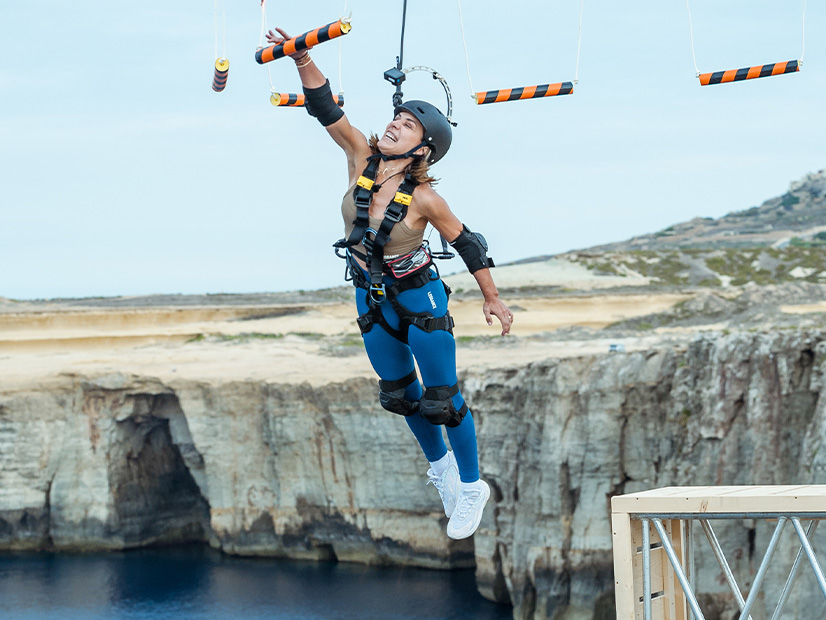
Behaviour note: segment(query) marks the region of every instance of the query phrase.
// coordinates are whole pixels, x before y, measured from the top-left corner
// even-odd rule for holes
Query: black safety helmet
[[[424,129],[424,141],[430,148],[430,155],[427,162],[432,164],[440,160],[447,153],[452,141],[452,128],[450,123],[441,111],[430,103],[420,100],[410,100],[396,107],[394,111],[394,116],[401,111],[405,111],[411,114],[420,122]]]

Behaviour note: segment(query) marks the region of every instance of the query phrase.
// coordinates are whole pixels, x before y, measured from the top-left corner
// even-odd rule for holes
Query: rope
[[[342,56],[341,37],[339,37],[338,44],[338,62],[339,92],[341,96],[344,93],[342,75]],[[346,14],[347,16],[347,0],[344,0],[344,7],[341,16],[342,20]]]
[[[214,7],[214,22],[215,40],[214,51],[215,59],[219,59],[218,52],[218,0],[215,0]],[[223,28],[223,52],[221,58],[226,58],[226,26],[225,11],[222,10]]]
[[[573,83],[578,85],[578,77],[580,58],[581,45],[582,33],[582,24],[584,4],[584,0],[580,0],[579,28],[576,63],[575,76]]]
[[[472,82],[469,64],[469,58],[466,41],[463,23],[463,19],[461,5],[461,1],[457,0],[461,33],[466,63],[467,75],[471,93],[471,97],[475,99],[475,91],[473,87]]]
[[[400,44],[400,51],[397,57],[396,68],[398,71],[402,71],[403,63],[404,40],[406,24],[407,0],[404,0],[403,5],[403,11]],[[401,87],[401,81],[396,86],[395,92],[392,98],[392,103],[394,107],[400,106],[403,100],[403,95]]]
[[[261,0],[261,27],[259,39],[258,49],[264,48],[264,40],[267,29],[266,4],[266,0]]]
[[[218,56],[218,0],[215,0],[214,5],[214,39],[215,37],[214,46],[214,56],[217,60]]]
[[[264,47],[265,33],[269,30],[267,22],[266,7],[266,0],[261,0],[261,28],[259,40],[258,51]],[[272,80],[270,64],[266,64],[271,93],[275,93],[277,92]]]
[[[691,14],[689,4],[689,0],[686,0],[686,7],[688,15],[690,37],[692,57],[696,74],[698,77],[700,74],[697,64],[696,59],[693,35],[693,30]],[[806,6],[806,0],[802,0],[802,48],[800,57],[797,65],[802,67],[802,63],[805,53],[805,28]]]
[[[407,4],[407,0],[404,0],[403,7],[403,15],[401,33],[400,50],[398,62],[398,68],[400,71],[403,66],[403,59],[404,41],[406,20]]]
[[[469,63],[469,58],[463,22],[463,17],[461,5],[461,0],[457,0],[457,5],[458,9],[461,34],[466,63],[467,76],[472,98],[476,100],[476,92],[473,87]],[[577,52],[576,59],[574,84],[578,84],[578,77],[581,52],[582,26],[584,7],[584,0],[580,0]]]
[[[686,0],[686,7],[688,14],[691,47],[692,55],[696,76],[700,75],[696,60],[694,44],[693,35],[693,29],[690,9],[689,4],[689,0]]]

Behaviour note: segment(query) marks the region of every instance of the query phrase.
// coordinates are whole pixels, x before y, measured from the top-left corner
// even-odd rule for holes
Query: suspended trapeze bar
[[[266,0],[261,0],[261,29],[259,45],[256,54],[256,59],[260,65],[304,49],[309,49],[319,43],[331,40],[349,32],[351,27],[349,18],[343,18],[328,25],[289,39],[278,45],[273,45],[267,48],[263,46],[267,29]],[[305,107],[306,100],[304,93],[280,93],[273,84],[270,66],[266,65],[270,84],[270,103],[276,107]],[[341,76],[341,41],[339,38],[339,94],[332,97],[339,107],[344,107],[344,95]],[[343,10],[346,14],[346,0]]]
[[[256,51],[255,58],[259,64],[264,64],[312,47],[319,44],[344,35],[350,32],[351,28],[350,19],[344,18],[302,34],[277,45],[273,45]]]
[[[226,35],[225,14],[222,15],[223,29],[223,52],[220,57],[218,54],[218,0],[215,0],[215,6],[214,10],[215,18],[215,55],[216,59],[212,87],[213,91],[221,93],[226,87],[228,76],[229,62],[226,56]]]
[[[574,90],[574,82],[563,82],[561,83],[540,85],[488,91],[478,92],[474,94],[474,99],[478,105],[484,104],[508,101],[556,96],[572,94]]]
[[[697,64],[694,44],[692,19],[689,0],[685,0],[689,26],[691,49],[696,74],[702,86],[734,82],[798,72],[802,67],[805,50],[805,28],[806,0],[802,1],[802,47],[800,59],[783,62],[752,66],[734,70],[700,73]]]
[[[215,63],[215,68],[214,77],[212,85],[212,89],[216,92],[222,92],[226,87],[228,76],[229,63],[228,59],[222,57],[217,59]]]
[[[744,68],[736,70],[721,71],[708,73],[702,73],[698,75],[701,85],[709,85],[733,82],[745,80],[772,76],[796,72],[800,70],[800,63],[796,59],[791,61]]]
[[[301,107],[305,106],[305,94],[289,93],[278,93],[274,92],[271,94],[270,101],[273,106],[292,107]],[[336,104],[340,107],[344,107],[344,97],[342,93],[338,95],[333,95],[333,98]]]
[[[575,75],[574,80],[552,84],[546,84],[488,91],[474,91],[470,73],[469,58],[465,36],[461,4],[461,0],[457,1],[462,39],[466,62],[468,79],[471,89],[471,96],[478,105],[501,102],[557,96],[572,94],[574,90],[574,85],[578,83],[578,75],[582,34],[582,21],[584,0],[580,0],[579,15],[579,28]]]

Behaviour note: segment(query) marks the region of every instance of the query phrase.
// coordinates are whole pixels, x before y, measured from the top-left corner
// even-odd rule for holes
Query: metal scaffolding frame
[[[692,525],[695,520],[700,522],[717,561],[741,610],[740,620],[752,620],[750,613],[753,605],[756,600],[786,524],[791,520],[801,544],[771,620],[779,620],[789,596],[804,552],[807,557],[823,594],[826,599],[826,579],[810,542],[820,520],[826,519],[826,514],[781,514],[755,513],[703,515],[679,513],[666,514],[635,514],[630,518],[642,521],[643,541],[642,549],[643,559],[643,620],[653,620],[652,608],[650,542],[650,525],[653,524],[682,589],[695,620],[705,620],[694,592],[693,584],[688,575],[693,575],[693,566],[686,574],[662,522],[663,518],[689,521],[688,530],[692,531]],[[777,520],[777,525],[748,595],[745,600],[709,521],[725,519],[756,519]],[[805,533],[800,522],[801,518],[811,520]],[[688,544],[690,563],[694,558],[694,544]]]

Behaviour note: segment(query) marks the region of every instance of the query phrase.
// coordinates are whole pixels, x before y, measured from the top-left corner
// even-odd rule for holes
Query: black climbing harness
[[[368,294],[369,310],[356,319],[362,335],[370,331],[375,324],[379,324],[387,333],[402,342],[407,343],[407,327],[413,325],[428,333],[438,330],[453,332],[454,320],[447,311],[444,316],[436,317],[427,312],[417,313],[410,310],[398,301],[398,296],[405,291],[421,287],[438,278],[438,272],[432,273],[435,266],[431,261],[427,266],[417,270],[412,274],[395,281],[385,288],[385,299],[397,314],[402,322],[400,329],[393,328],[386,319],[382,311],[382,305],[373,302]],[[355,287],[370,291],[370,282],[353,256],[353,251],[349,250],[346,255],[348,274]],[[448,298],[451,291],[446,284],[442,282]]]
[[[381,155],[372,155],[368,160],[368,165],[358,180],[353,195],[357,212],[353,230],[348,239],[341,239],[333,245],[336,249],[350,248],[361,243],[367,252],[367,263],[370,276],[368,295],[372,304],[383,304],[386,298],[385,286],[383,282],[384,268],[384,247],[389,240],[392,228],[405,217],[412,199],[412,194],[418,183],[408,171],[396,192],[394,198],[385,210],[383,219],[377,231],[369,226],[369,210],[374,194],[382,187],[375,182]]]
[[[353,195],[356,208],[354,227],[349,236],[334,243],[336,254],[346,260],[346,280],[352,280],[355,287],[366,289],[370,309],[356,320],[362,334],[368,332],[377,322],[392,336],[403,342],[407,341],[406,329],[398,331],[388,324],[381,311],[381,306],[388,301],[406,326],[413,325],[429,333],[438,329],[452,332],[453,320],[447,312],[443,317],[434,317],[429,313],[415,313],[407,309],[397,300],[397,296],[404,291],[421,287],[440,277],[426,245],[419,249],[426,253],[426,258],[416,257],[414,266],[404,265],[405,260],[412,263],[415,252],[385,263],[384,250],[394,226],[406,216],[415,189],[419,184],[408,171],[386,210],[378,230],[370,227],[369,211],[374,195],[382,186],[376,183],[379,164],[385,157],[380,154],[369,156],[367,166],[358,179]],[[367,263],[369,279],[354,258],[359,258]],[[394,281],[389,286],[384,283],[384,275],[389,275]],[[366,254],[352,249],[359,244],[363,245]],[[411,156],[406,154],[388,158],[400,158]],[[443,284],[448,295],[451,289]]]

